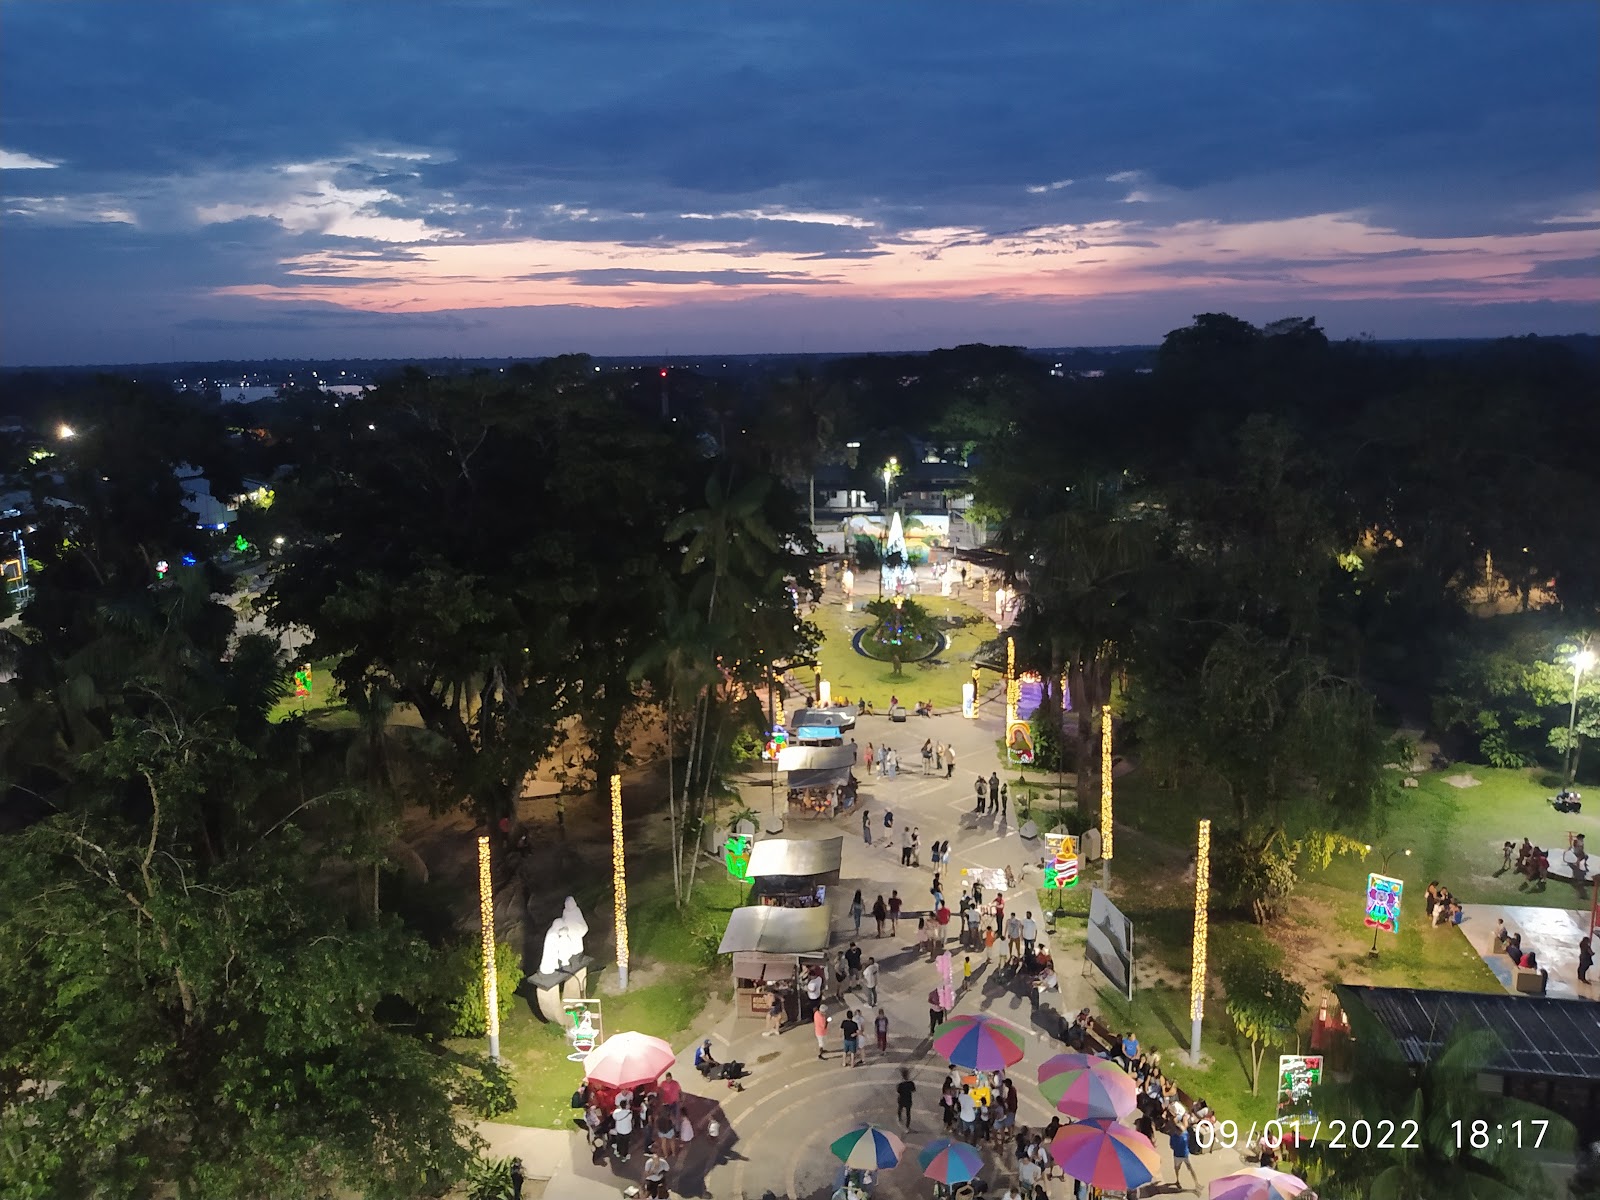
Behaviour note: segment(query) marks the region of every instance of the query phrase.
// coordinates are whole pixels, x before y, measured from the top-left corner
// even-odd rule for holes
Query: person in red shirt
[[[679,1107],[681,1099],[681,1086],[669,1071],[662,1078],[658,1086],[658,1098],[662,1109],[669,1112],[676,1118],[679,1112]]]
[[[935,918],[937,922],[940,946],[947,942],[947,928],[951,918],[951,913],[947,906],[941,905],[935,913]]]
[[[829,1023],[829,1019],[823,1006],[819,1004],[814,1012],[813,1019],[814,1031],[817,1039],[818,1051],[818,1058],[822,1060],[825,1056],[826,1041]]]

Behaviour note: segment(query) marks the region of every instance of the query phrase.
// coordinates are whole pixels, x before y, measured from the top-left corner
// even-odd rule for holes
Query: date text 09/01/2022
[[[1279,1146],[1287,1136],[1305,1148],[1323,1145],[1330,1149],[1420,1149],[1420,1127],[1414,1119],[1395,1121],[1384,1119],[1284,1124],[1273,1119],[1260,1128],[1260,1138],[1271,1146]],[[1492,1144],[1537,1149],[1542,1144],[1550,1123],[1542,1120],[1515,1120],[1502,1125],[1481,1121],[1457,1121],[1450,1123],[1458,1150],[1484,1149]],[[1195,1127],[1195,1136],[1202,1150],[1253,1146],[1257,1140],[1257,1124],[1251,1123],[1241,1141],[1238,1123],[1226,1120]]]

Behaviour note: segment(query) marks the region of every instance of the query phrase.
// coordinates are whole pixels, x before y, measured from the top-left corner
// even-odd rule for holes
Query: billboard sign
[[[1277,1118],[1286,1123],[1304,1120],[1316,1121],[1315,1102],[1315,1090],[1322,1081],[1324,1060],[1321,1055],[1281,1055],[1279,1059],[1277,1097]]]
[[[1402,880],[1371,872],[1368,877],[1366,896],[1366,909],[1364,923],[1366,927],[1398,934],[1403,884]]]
[[[1091,890],[1090,914],[1087,926],[1086,957],[1127,999],[1132,1000],[1133,963],[1131,923],[1109,899],[1104,891],[1097,887]]]

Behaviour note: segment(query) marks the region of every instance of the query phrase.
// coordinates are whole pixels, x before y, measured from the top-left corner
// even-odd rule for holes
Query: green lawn
[[[325,664],[314,664],[312,672],[312,696],[299,699],[293,695],[293,683],[291,679],[287,696],[272,707],[268,715],[270,721],[277,722],[299,713],[317,713],[327,709],[344,709],[343,697],[333,677]]]
[[[711,994],[731,986],[714,952],[731,910],[743,902],[747,889],[731,880],[713,864],[702,864],[692,905],[681,911],[673,904],[669,863],[656,857],[657,872],[631,882],[630,913],[631,970],[637,980],[626,994],[613,994],[615,966],[609,961],[589,973],[589,993],[596,996],[598,983],[604,980],[608,989],[603,996],[602,1021],[607,1035],[631,1029],[664,1038],[680,1048]],[[545,1128],[564,1128],[572,1118],[569,1097],[583,1079],[580,1065],[567,1059],[570,1047],[559,1027],[541,1022],[520,997],[512,1017],[502,1025],[501,1050],[513,1076],[518,1108],[500,1119],[509,1123]],[[591,955],[598,958],[611,952],[608,938],[592,937]]]
[[[919,700],[931,700],[940,710],[959,709],[963,684],[970,679],[972,658],[983,643],[997,636],[991,620],[948,631],[949,646],[933,660],[903,665],[901,675],[896,677],[891,664],[877,662],[856,653],[851,642],[855,632],[873,626],[875,619],[862,608],[869,596],[863,594],[857,597],[854,611],[847,612],[842,604],[830,603],[819,607],[812,617],[825,636],[819,652],[823,677],[830,683],[831,695],[855,701],[862,697],[870,698],[880,712],[886,710],[889,697],[897,693],[909,709]],[[977,609],[957,599],[925,594],[915,597],[934,617],[980,615]],[[985,677],[985,687],[996,679],[991,673]]]

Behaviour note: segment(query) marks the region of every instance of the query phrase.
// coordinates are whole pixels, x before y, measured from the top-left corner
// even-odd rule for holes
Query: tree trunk
[[[669,689],[666,707],[666,729],[668,777],[669,823],[675,906],[681,908],[683,900],[681,880],[681,857],[682,849],[678,833],[677,808],[675,792],[675,773],[673,717],[674,713]]]

